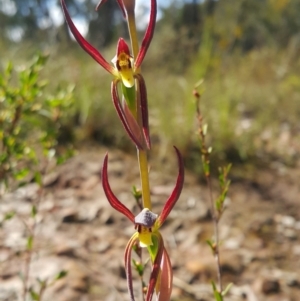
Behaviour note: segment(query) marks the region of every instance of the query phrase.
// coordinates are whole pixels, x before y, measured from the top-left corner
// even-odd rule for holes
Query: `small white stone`
[[[296,221],[294,217],[290,216],[282,216],[281,222],[284,226],[289,227],[293,227],[295,225]]]

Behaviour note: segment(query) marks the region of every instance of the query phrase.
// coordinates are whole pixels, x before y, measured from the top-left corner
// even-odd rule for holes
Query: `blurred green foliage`
[[[29,173],[37,183],[41,186],[41,175],[42,169],[46,166],[42,159],[48,160],[54,158],[59,162],[63,159],[58,152],[59,132],[62,126],[71,114],[70,109],[73,104],[73,89],[71,86],[67,88],[57,88],[54,94],[44,92],[48,83],[40,78],[40,74],[48,58],[46,55],[39,54],[34,57],[33,62],[15,68],[12,62],[8,62],[4,70],[0,74],[0,147],[1,151],[0,156],[0,183],[4,183],[8,185],[11,179],[22,181]]]
[[[300,45],[300,23],[297,14],[300,9],[300,2],[296,0],[235,0],[221,1],[207,0],[202,2],[198,1],[175,1],[169,6],[161,9],[161,18],[157,23],[157,30],[143,66],[143,71],[149,96],[150,124],[154,152],[164,159],[168,158],[170,147],[174,144],[185,150],[188,165],[197,170],[199,156],[195,117],[195,105],[192,93],[195,84],[201,80],[202,103],[205,122],[209,124],[209,144],[213,145],[212,157],[215,161],[243,162],[250,159],[261,161],[277,159],[292,164],[297,156],[299,145],[299,133],[300,61],[299,57]],[[75,83],[75,112],[68,121],[68,128],[81,143],[91,139],[103,144],[117,146],[128,150],[132,149],[114,111],[110,95],[110,84],[111,80],[95,62],[82,51],[74,41],[62,39],[62,26],[57,29],[57,40],[35,40],[51,53],[47,67],[43,71],[44,78],[51,79],[47,88],[54,90],[57,83]],[[2,44],[0,47],[7,56],[18,64],[25,60],[37,45],[24,40],[21,44]],[[69,3],[72,15],[84,17],[90,22],[97,20],[97,15],[87,13],[90,3],[73,1]],[[116,41],[102,43],[89,31],[88,40],[97,47],[107,46],[101,50],[108,61],[115,55]],[[115,24],[116,32],[109,34],[110,38],[124,35],[124,29],[120,21]],[[102,22],[95,31],[100,35],[106,33],[106,25]]]

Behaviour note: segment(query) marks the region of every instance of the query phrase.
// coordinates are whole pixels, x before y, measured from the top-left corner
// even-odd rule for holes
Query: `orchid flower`
[[[128,46],[124,39],[120,38],[117,45],[116,55],[112,61],[113,65],[108,62],[97,49],[90,44],[80,33],[74,24],[69,14],[64,0],[61,0],[61,3],[67,24],[78,43],[92,58],[114,77],[111,89],[113,102],[118,115],[128,135],[139,149],[150,148],[151,147],[149,131],[148,117],[147,94],[145,82],[139,70],[146,54],[153,36],[156,20],[157,7],[156,0],[151,0],[151,5],[150,20],[148,25],[140,48],[136,58],[132,57]],[[141,116],[142,130],[141,130],[136,117],[136,110],[141,110]],[[119,96],[117,86],[121,81],[123,97],[121,103]],[[138,85],[140,101],[136,102],[135,89],[135,81]],[[124,0],[117,0],[124,14],[127,7],[123,2]],[[136,103],[140,103],[140,108],[136,108]]]
[[[128,288],[131,301],[134,301],[131,261],[131,256],[132,248],[137,241],[139,241],[141,247],[147,247],[149,253],[153,264],[145,301],[151,301],[155,289],[158,301],[168,301],[170,298],[172,286],[172,269],[170,260],[167,252],[164,246],[164,242],[162,236],[159,231],[179,197],[183,186],[184,174],[183,160],[178,149],[174,147],[177,155],[179,170],[175,187],[169,198],[167,200],[160,215],[156,215],[147,208],[145,208],[136,216],[123,204],[119,201],[112,191],[108,179],[107,164],[108,166],[108,155],[105,155],[102,172],[102,183],[104,191],[111,206],[124,215],[134,224],[137,231],[132,236],[127,244],[125,251],[125,267],[126,271]]]

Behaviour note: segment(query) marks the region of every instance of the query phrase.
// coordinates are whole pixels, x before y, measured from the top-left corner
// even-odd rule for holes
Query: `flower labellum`
[[[115,67],[118,71],[121,79],[124,85],[129,88],[133,87],[135,82],[134,77],[134,73],[132,67],[133,63],[133,59],[130,55],[129,47],[128,46],[124,40],[124,39],[120,38],[118,42],[117,49],[117,53],[115,57],[113,58],[112,62],[114,63]]]
[[[143,227],[151,228],[154,224],[158,216],[158,215],[151,212],[148,208],[144,208],[135,218],[134,220],[136,225],[145,226]]]
[[[158,216],[158,215],[151,212],[148,208],[145,208],[134,218],[135,226],[138,230],[139,235],[138,236],[140,242],[140,246],[142,247],[146,247],[152,245],[153,245],[152,238],[152,228]]]

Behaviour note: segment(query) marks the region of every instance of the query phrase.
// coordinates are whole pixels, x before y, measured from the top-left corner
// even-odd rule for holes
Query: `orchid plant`
[[[132,250],[137,242],[148,251],[152,264],[152,269],[146,291],[145,301],[151,301],[154,293],[159,301],[170,301],[172,286],[172,268],[170,259],[164,244],[163,238],[159,230],[179,198],[184,183],[184,173],[183,160],[179,151],[175,146],[179,169],[177,179],[174,189],[159,215],[153,213],[150,195],[148,163],[147,153],[151,148],[148,114],[148,106],[147,93],[145,81],[141,73],[141,66],[147,52],[153,36],[156,22],[157,6],[156,0],[151,0],[150,19],[140,47],[138,41],[135,20],[135,0],[117,0],[118,3],[127,22],[131,44],[131,51],[124,39],[120,38],[117,44],[116,56],[112,60],[112,65],[82,36],[74,24],[68,12],[65,2],[61,0],[61,3],[67,24],[78,43],[89,55],[109,73],[113,76],[111,91],[112,100],[119,118],[126,132],[136,147],[139,165],[141,183],[142,203],[142,210],[136,217],[113,193],[108,180],[108,155],[105,155],[102,172],[102,184],[104,191],[111,206],[124,215],[134,224],[136,231],[132,236],[127,244],[125,251],[125,266],[130,300],[135,300],[133,284],[131,261]],[[100,8],[106,0],[101,0],[96,9]],[[121,100],[118,91],[118,85],[121,85]]]

